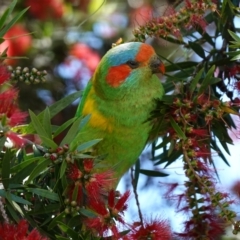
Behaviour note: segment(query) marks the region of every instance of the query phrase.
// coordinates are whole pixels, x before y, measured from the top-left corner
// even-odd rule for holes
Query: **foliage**
[[[238,95],[240,90],[239,71],[239,50],[240,40],[237,27],[233,21],[239,10],[239,1],[224,0],[216,2],[207,0],[195,1],[196,0],[177,1],[167,4],[163,16],[150,17],[133,30],[133,41],[145,41],[151,37],[160,55],[166,61],[166,80],[163,84],[166,93],[150,117],[155,123],[151,134],[152,144],[152,161],[155,166],[163,164],[165,168],[181,158],[186,179],[184,192],[174,193],[180,183],[170,183],[165,195],[169,200],[176,199],[177,211],[186,213],[188,218],[184,223],[185,230],[180,233],[172,233],[169,223],[161,218],[143,219],[138,199],[137,186],[140,173],[151,177],[168,177],[166,173],[141,168],[139,160],[131,171],[133,191],[139,213],[139,221],[127,223],[124,216],[130,191],[120,194],[111,188],[112,170],[101,172],[101,156],[92,156],[91,148],[102,139],[95,139],[80,145],[77,133],[89,121],[89,116],[83,118],[69,117],[57,125],[56,117],[81,95],[81,91],[74,92],[57,101],[45,108],[31,108],[31,104],[24,107],[29,109],[29,124],[21,125],[26,121],[27,113],[21,111],[17,100],[19,93],[16,86],[26,93],[30,90],[23,84],[48,84],[47,78],[53,79],[54,71],[61,62],[71,63],[72,59],[66,57],[67,46],[72,49],[67,53],[81,60],[92,74],[99,61],[99,54],[84,45],[69,46],[61,41],[65,31],[59,31],[59,37],[52,34],[54,27],[53,20],[57,18],[62,26],[76,24],[86,17],[74,12],[77,21],[70,20],[65,10],[74,11],[74,1],[48,1],[49,11],[44,11],[37,1],[6,1],[6,7],[1,15],[0,22],[1,60],[14,66],[7,68],[2,62],[0,66],[0,156],[1,177],[0,202],[1,219],[0,232],[10,228],[10,233],[16,232],[16,239],[44,239],[40,234],[50,239],[170,239],[214,239],[223,235],[227,224],[232,224],[234,235],[240,231],[240,223],[237,219],[237,213],[230,208],[234,203],[229,194],[217,188],[218,175],[213,156],[217,154],[228,166],[226,154],[230,154],[228,145],[233,143],[228,131],[236,127],[232,115],[239,116],[240,99]],[[164,41],[175,48],[185,49],[194,56],[189,60],[181,59],[177,61],[178,56],[169,57],[160,53]],[[19,20],[25,14],[27,19],[34,19],[27,28],[38,31],[33,33],[34,39]],[[89,6],[92,1],[83,1],[82,5],[76,1],[76,5],[86,9],[94,16],[94,11]],[[16,63],[23,64],[23,58],[16,58],[27,54],[32,63],[27,59],[28,67],[16,67]],[[50,47],[42,48],[44,41],[50,38],[53,43]],[[38,37],[37,52],[29,48],[32,42],[37,42]],[[239,182],[232,189],[239,199]],[[20,35],[19,49],[15,47],[16,35]],[[217,38],[222,38],[221,47],[216,47]],[[50,52],[42,62],[44,51]],[[51,76],[46,76],[45,69],[49,70]],[[8,238],[0,235],[0,240]],[[4,45],[8,41],[8,50]],[[53,88],[60,86],[52,84]],[[92,20],[91,16],[87,22]]]

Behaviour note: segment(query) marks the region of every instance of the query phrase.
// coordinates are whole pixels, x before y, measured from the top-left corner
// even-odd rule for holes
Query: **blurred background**
[[[26,112],[29,108],[37,114],[47,106],[72,93],[83,89],[93,74],[101,58],[120,37],[125,41],[131,41],[133,37],[132,30],[138,26],[143,24],[154,16],[164,15],[172,1],[150,0],[114,0],[108,1],[98,0],[18,0],[15,11],[21,11],[25,8],[30,8],[23,16],[4,36],[5,41],[0,44],[0,53],[7,49],[7,54],[10,58],[4,60],[8,65],[32,68],[47,71],[46,81],[36,84],[16,83],[20,91],[20,108]],[[167,184],[173,182],[185,181],[180,159],[164,171],[171,176],[166,178],[152,178],[145,176],[141,176],[138,186],[140,202],[143,212],[148,218],[159,216],[164,219],[170,220],[173,230],[178,231],[182,230],[180,224],[185,216],[176,215],[174,211],[174,204],[163,197]],[[236,134],[232,133],[236,144],[235,148],[229,147],[233,158],[228,158],[232,168],[227,167],[221,159],[218,166],[221,182],[226,190],[230,190],[232,185],[239,177],[239,163],[230,159],[239,159],[240,154],[236,149],[239,144]],[[187,59],[191,57],[187,51],[172,44],[159,40],[148,39],[149,43],[153,44],[157,52],[172,60],[177,60],[181,58]],[[79,99],[52,119],[53,125],[60,125],[74,116]],[[134,198],[132,196],[126,216],[131,222],[138,219],[137,210]],[[151,161],[145,160],[151,158],[150,147],[141,156],[142,169],[160,169],[153,166]],[[131,187],[130,173],[126,173],[118,188],[122,192]],[[8,7],[11,0],[0,0],[0,15]],[[11,58],[22,55],[22,59]],[[216,165],[218,163],[216,155]]]

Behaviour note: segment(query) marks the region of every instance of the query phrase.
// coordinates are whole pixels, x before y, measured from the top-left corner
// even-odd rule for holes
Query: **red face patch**
[[[109,85],[113,87],[117,87],[121,85],[129,75],[131,71],[131,68],[125,64],[121,64],[123,65],[115,66],[114,66],[110,68],[106,77],[106,80]]]
[[[137,61],[141,63],[148,62],[149,60],[155,53],[154,49],[149,45],[147,44],[142,44],[137,55],[136,54],[136,59],[135,57],[136,61]]]

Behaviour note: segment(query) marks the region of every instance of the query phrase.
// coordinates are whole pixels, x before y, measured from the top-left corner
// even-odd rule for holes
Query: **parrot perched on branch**
[[[77,117],[90,115],[90,119],[79,134],[81,134],[81,141],[79,144],[95,139],[103,139],[93,147],[93,151],[94,155],[105,155],[103,162],[107,169],[112,168],[118,183],[123,174],[134,164],[147,143],[152,126],[152,124],[149,120],[150,115],[156,106],[156,100],[161,98],[164,92],[161,82],[155,73],[164,73],[165,67],[151,46],[147,44],[138,42],[131,42],[119,45],[109,50],[102,59],[97,68],[92,78],[89,82],[86,88],[76,114]]]

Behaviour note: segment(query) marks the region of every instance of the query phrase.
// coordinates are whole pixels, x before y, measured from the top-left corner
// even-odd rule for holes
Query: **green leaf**
[[[64,160],[61,164],[60,173],[60,177],[59,175],[60,179],[61,179],[66,172],[67,164],[68,163]]]
[[[76,119],[77,118],[73,118],[71,119],[70,119],[57,128],[57,129],[54,133],[54,137],[58,136],[58,135],[71,125]]]
[[[26,188],[27,191],[34,193],[39,196],[50,199],[55,201],[59,201],[59,197],[57,193],[53,192],[52,192],[49,190],[37,188]]]
[[[205,91],[209,86],[211,83],[212,85],[212,79],[215,77],[213,76],[215,69],[215,65],[213,65],[209,70],[206,75],[202,82],[198,92],[198,96],[199,95]]]
[[[51,120],[50,111],[48,107],[46,107],[46,108],[43,113],[44,113],[43,117],[43,121],[42,123],[49,139],[52,139],[52,135]]]
[[[5,189],[8,189],[9,184],[10,180],[10,164],[12,160],[13,156],[14,153],[10,150],[8,148],[4,154],[4,156],[2,162],[2,182]]]
[[[17,183],[22,183],[24,179],[26,179],[32,171],[35,168],[36,164],[37,163],[33,162],[27,165],[27,166],[23,168],[13,176],[10,180],[10,181],[12,184]]]
[[[8,18],[10,10],[11,9],[7,8],[2,15],[0,19],[0,30],[4,25],[5,23]]]
[[[140,169],[140,159],[138,158],[135,164],[134,180],[134,186],[132,186],[136,189],[137,189],[138,179],[139,181]]]
[[[8,192],[6,192],[6,196],[5,196],[8,201],[13,207],[15,209],[21,214],[22,217],[23,215],[23,213],[21,207],[14,201],[12,201],[11,194]]]
[[[52,164],[51,163],[51,160],[49,159],[44,159],[43,161],[38,164],[30,174],[28,180],[27,178],[26,184],[28,184],[35,178],[43,172],[47,170],[48,169],[48,165]]]
[[[168,156],[170,156],[174,150],[175,149],[176,141],[177,140],[172,140],[171,139],[170,144],[168,151]]]
[[[76,92],[67,96],[51,105],[50,107],[49,105],[50,114],[51,118],[64,109],[71,103],[81,96],[82,92],[83,91],[79,91],[77,92]],[[34,127],[32,123],[31,123],[27,126],[22,128],[22,133],[27,133],[29,134],[34,132]],[[38,115],[38,118],[41,122],[44,116],[44,112],[42,112]]]
[[[171,139],[170,137],[169,137],[165,137],[161,140],[163,141],[158,145],[153,148],[156,150],[162,148],[168,145],[166,144],[169,144]]]
[[[9,202],[6,202],[6,206],[9,212],[13,219],[17,222],[19,222],[19,218],[18,214],[17,214],[15,209],[13,207]]]
[[[58,212],[60,208],[60,204],[58,203],[56,204],[51,204],[44,206],[46,205],[42,205],[38,208],[33,208],[33,210],[28,212],[30,216],[31,215],[37,215],[48,214],[56,212]]]
[[[194,52],[200,56],[200,57],[204,59],[205,57],[205,53],[202,47],[198,44],[194,42],[189,41],[188,44]]]
[[[190,87],[190,92],[193,93],[196,88],[197,85],[203,74],[204,69],[202,68],[196,75],[194,78],[194,79],[191,80],[190,86],[189,89]]]
[[[49,148],[56,149],[58,146],[54,141],[47,137],[43,136],[39,134],[40,135],[38,135],[43,142],[44,145]]]
[[[19,171],[23,169],[27,166],[32,163],[35,163],[35,165],[38,161],[46,159],[42,156],[38,156],[40,157],[33,157],[24,161],[23,161],[19,164],[16,165],[11,168],[11,173],[19,172]]]
[[[170,121],[171,125],[177,134],[179,138],[184,139],[182,140],[186,140],[187,139],[183,131],[182,130],[172,117],[170,117]]]
[[[94,211],[87,209],[81,208],[79,211],[81,214],[89,218],[94,218],[98,216]]]
[[[148,176],[153,177],[165,177],[170,175],[162,172],[152,170],[148,170],[140,169],[140,173],[141,173]]]
[[[88,122],[90,120],[91,114],[88,115],[83,118],[82,119],[80,123],[78,131],[80,131]]]
[[[30,7],[26,8],[20,12],[7,24],[5,26],[0,32],[0,38],[2,38],[9,29],[19,20],[28,9]]]
[[[70,145],[73,141],[75,137],[78,133],[79,126],[81,121],[81,118],[78,118],[73,124],[64,138],[60,144],[61,146],[65,144],[69,144]]]
[[[73,230],[67,225],[63,223],[58,221],[58,225],[61,230],[65,233],[69,235],[68,236],[72,238],[72,239],[76,239],[77,240],[78,238],[78,233]]]
[[[77,147],[77,151],[80,152],[84,150],[88,149],[100,142],[102,139],[95,139],[84,143]]]
[[[65,212],[61,212],[59,215],[54,218],[53,219],[49,225],[48,228],[50,230],[56,226],[60,220],[64,218],[65,216]]]
[[[42,136],[46,138],[49,138],[48,135],[43,126],[36,115],[30,110],[29,109],[29,114],[31,119],[32,125],[33,123],[34,128],[38,135]]]
[[[234,32],[228,29],[228,32],[230,35],[236,42],[240,44],[240,37]]]
[[[212,147],[217,153],[218,154],[221,159],[222,157],[222,159],[225,163],[227,165],[230,167],[230,166],[226,158],[219,147],[217,146],[216,141],[212,139],[211,141]]]
[[[6,137],[4,136],[2,137],[0,137],[0,149],[2,149],[3,148],[6,141]]]
[[[32,205],[32,203],[24,199],[23,198],[16,195],[10,193],[11,199],[16,202],[23,204],[30,205]]]
[[[64,237],[57,235],[55,235],[57,240],[69,240],[69,237]]]

